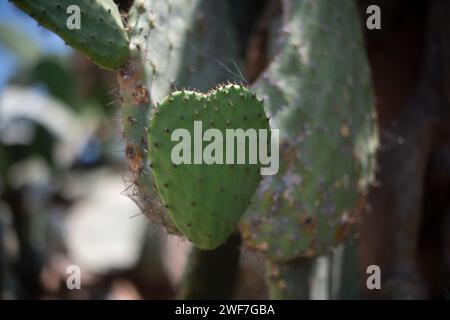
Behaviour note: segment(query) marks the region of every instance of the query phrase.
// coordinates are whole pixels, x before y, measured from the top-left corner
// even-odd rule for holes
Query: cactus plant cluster
[[[228,80],[239,81],[242,77],[224,64],[225,60],[239,63],[236,35],[231,27],[225,1],[195,0],[135,0],[123,26],[118,10],[112,0],[79,0],[83,22],[81,30],[67,30],[64,26],[67,15],[64,9],[72,1],[14,0],[15,4],[103,67],[116,70],[120,89],[126,153],[135,187],[134,195],[143,212],[154,222],[164,225],[169,232],[183,235],[201,249],[213,249],[225,242],[238,223],[246,247],[262,252],[274,264],[269,265],[269,282],[274,292],[287,286],[285,279],[291,274],[295,258],[319,256],[344,239],[349,232],[355,213],[362,205],[366,189],[372,180],[377,137],[369,72],[354,0],[337,1],[283,0],[283,19],[280,36],[272,46],[276,55],[266,70],[248,91],[243,85],[219,85],[218,89],[207,94],[200,94]],[[280,129],[280,173],[260,180],[259,165],[188,165],[174,166],[170,158],[174,143],[169,136],[175,128],[184,128],[192,134],[194,121],[201,121],[204,127],[213,126],[223,132],[228,128],[270,129],[266,114],[270,116],[270,127]],[[264,104],[252,95],[253,90]],[[277,297],[289,296],[280,292]]]

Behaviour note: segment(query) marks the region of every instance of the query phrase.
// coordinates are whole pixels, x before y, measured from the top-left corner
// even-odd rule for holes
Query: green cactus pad
[[[71,46],[83,53],[95,63],[104,68],[109,69],[117,69],[123,65],[128,57],[129,47],[127,35],[125,30],[117,7],[112,0],[58,0],[54,1],[44,0],[11,0],[15,5],[27,13],[45,27],[57,34]],[[66,23],[71,14],[67,12],[67,8],[73,5],[80,7],[80,29],[69,29]]]
[[[223,83],[227,81],[236,82],[243,80],[236,76],[236,62],[239,66],[239,51],[234,28],[230,21],[229,6],[228,1],[216,0],[135,0],[129,15],[129,24],[132,28],[130,36],[134,45],[138,45],[145,59],[144,65],[147,78],[147,85],[150,90],[150,95],[153,102],[159,102],[171,91],[177,88],[189,88],[201,91],[206,91],[219,83]]]
[[[244,242],[248,247],[263,251],[270,259],[286,261],[299,257],[310,257],[322,254],[345,238],[354,220],[354,214],[361,205],[364,193],[373,176],[375,156],[378,140],[369,68],[366,59],[359,18],[354,0],[330,1],[284,0],[284,16],[281,36],[277,40],[282,42],[281,51],[253,87],[258,96],[264,98],[267,111],[273,121],[272,125],[280,130],[280,173],[263,180],[255,196],[255,203],[244,217],[241,227]]]
[[[202,249],[213,249],[225,242],[234,229],[240,218],[247,208],[260,180],[260,164],[235,164],[202,164],[173,164],[171,156],[172,150],[179,142],[170,140],[173,130],[183,128],[188,130],[193,140],[194,134],[194,121],[202,121],[203,132],[210,128],[216,128],[222,133],[225,145],[226,129],[264,129],[269,130],[268,120],[265,115],[262,102],[258,101],[246,88],[236,85],[227,85],[205,95],[190,91],[174,92],[164,99],[153,114],[149,131],[149,159],[157,189],[173,221],[186,238]],[[194,149],[193,144],[190,154],[193,163]],[[203,142],[203,151],[211,142]],[[223,159],[226,159],[226,149],[223,148]]]

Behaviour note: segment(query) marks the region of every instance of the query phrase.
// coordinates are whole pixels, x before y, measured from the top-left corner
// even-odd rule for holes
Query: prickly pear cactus
[[[239,164],[237,150],[243,148],[233,136],[231,141],[226,130],[231,129],[241,129],[243,133],[250,129],[255,129],[255,138],[259,129],[265,129],[270,139],[270,132],[268,122],[264,112],[263,104],[244,87],[236,85],[227,85],[205,95],[190,91],[174,92],[164,99],[153,114],[149,130],[149,157],[157,188],[170,215],[179,230],[198,247],[204,249],[213,249],[225,242],[250,203],[250,199],[256,190],[260,180],[260,164],[249,164],[249,153],[245,154],[247,164]],[[174,136],[176,129],[187,130],[189,137]],[[188,164],[174,162],[174,153],[187,160]],[[228,155],[225,145],[233,142],[232,155]],[[209,128],[213,128],[214,135],[206,137]],[[178,150],[177,146],[183,145],[187,143],[186,150]],[[249,141],[244,141],[244,146],[249,146]],[[233,159],[232,163],[228,162],[228,157]],[[213,164],[212,157],[218,161]],[[206,140],[202,148],[202,139]],[[212,159],[207,159],[208,154]]]
[[[154,1],[136,0],[130,12],[129,22],[132,44],[142,57],[142,64],[146,77],[146,82],[149,89],[149,95],[154,102],[162,100],[169,92],[182,62],[182,56],[185,36],[191,26],[196,7],[200,1],[196,0],[190,1],[182,0],[175,3],[171,0],[158,0]]]
[[[129,13],[128,24],[130,43],[130,58],[126,65],[117,73],[121,99],[124,136],[126,143],[126,155],[131,172],[130,196],[150,219],[154,223],[162,225],[171,233],[179,233],[159,198],[148,162],[147,152],[148,146],[147,132],[150,111],[158,99],[166,95],[170,89],[170,80],[176,72],[180,59],[180,45],[182,38],[190,24],[191,16],[196,3],[181,0],[174,9],[170,1],[158,0],[154,1],[136,0]],[[157,65],[154,61],[161,61],[162,65]]]
[[[234,74],[230,74],[226,65],[219,61],[237,61],[237,51],[232,30],[228,25],[226,2],[205,0],[135,0],[128,17],[131,57],[129,61],[118,73],[123,117],[124,135],[127,144],[126,153],[132,174],[131,179],[133,186],[130,190],[132,197],[151,221],[164,225],[170,233],[180,233],[157,194],[152,172],[147,159],[148,140],[147,133],[150,110],[170,92],[177,88],[185,88],[189,83],[189,88],[206,91],[219,83],[234,79]],[[227,37],[221,37],[226,29]],[[219,41],[210,41],[213,39],[222,39]]]
[[[264,179],[257,192],[254,206],[249,209],[240,227],[247,247],[263,251],[270,259],[285,261],[303,256],[310,257],[321,254],[345,238],[357,209],[374,172],[374,155],[378,142],[369,72],[355,2],[351,0],[335,1],[283,0],[284,20],[281,52],[253,87],[259,96],[265,99],[265,107],[272,120],[271,125],[280,129],[280,170],[278,174]]]
[[[95,63],[104,68],[109,69],[118,69],[123,65],[128,57],[129,49],[128,38],[123,25],[119,11],[113,0],[60,0],[56,1],[40,0],[12,0],[13,3],[39,22],[38,23],[59,35],[63,39],[71,46],[77,49],[83,53]],[[67,10],[72,7],[77,6],[80,10],[80,28],[69,29],[67,25],[68,18],[76,11]]]
[[[186,88],[200,90],[205,92],[219,84],[228,81],[238,82],[239,78],[238,71],[232,70],[239,61],[237,57],[237,46],[234,33],[228,17],[228,7],[225,1],[217,0],[136,0],[129,14],[129,25],[132,41],[142,55],[150,96],[154,103],[162,100],[170,91]]]
[[[259,165],[239,165],[173,164],[171,156],[175,143],[169,137],[176,128],[184,128],[192,137],[195,133],[195,121],[201,121],[203,128],[216,127],[221,134],[227,129],[269,129],[262,104],[241,86],[225,86],[205,95],[186,89],[193,89],[205,92],[219,83],[244,81],[238,66],[237,42],[228,14],[229,0],[134,0],[129,14],[123,16],[126,27],[113,0],[80,0],[74,4],[69,0],[12,0],[16,5],[26,11],[40,23],[58,34],[70,45],[78,49],[102,67],[117,70],[123,118],[123,132],[131,175],[131,194],[143,212],[170,232],[184,235],[201,249],[215,249],[227,239],[246,210],[255,191],[260,186],[240,226],[245,246],[265,252],[267,259],[267,279],[270,296],[274,298],[297,298],[306,296],[313,259],[344,239],[373,177],[375,152],[378,142],[368,68],[354,0],[282,0],[284,14],[276,58],[252,89],[261,98],[266,99],[265,110],[271,117],[271,126],[280,130],[282,140],[280,154],[281,165],[279,173],[260,182]],[[67,10],[72,4],[81,8],[81,28],[69,30],[66,24],[70,14]],[[190,283],[198,284],[201,280],[196,275]]]

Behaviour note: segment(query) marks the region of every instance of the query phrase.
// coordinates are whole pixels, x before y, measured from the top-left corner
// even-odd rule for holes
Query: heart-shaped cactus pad
[[[234,229],[251,202],[251,199],[259,184],[261,163],[259,153],[259,145],[267,142],[264,149],[269,150],[270,136],[269,124],[264,111],[263,104],[246,88],[236,85],[227,85],[205,94],[189,91],[176,91],[166,97],[153,112],[149,129],[149,159],[157,190],[171,218],[181,233],[195,245],[202,249],[213,249],[225,242]],[[257,143],[249,137],[256,132],[257,136]],[[239,140],[239,132],[244,139]],[[266,137],[261,135],[261,131],[265,132]],[[242,158],[242,150],[246,154]],[[255,155],[256,144],[258,151]]]

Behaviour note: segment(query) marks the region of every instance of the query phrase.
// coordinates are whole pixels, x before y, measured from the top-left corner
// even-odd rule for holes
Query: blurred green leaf
[[[7,24],[0,24],[0,45],[4,46],[5,48],[18,57],[21,63],[26,65],[31,64],[37,59],[41,56],[41,51],[35,42],[25,34],[17,28],[11,25]]]

